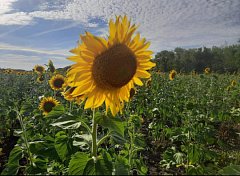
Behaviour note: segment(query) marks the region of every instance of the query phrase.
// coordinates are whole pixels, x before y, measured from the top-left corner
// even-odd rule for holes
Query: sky
[[[116,15],[126,15],[130,18],[132,22],[139,25],[138,32],[151,43],[150,49],[156,53],[163,50],[172,50],[176,47],[189,48],[219,46],[234,44],[240,39],[240,0],[0,0],[0,68],[9,68],[30,70],[37,64],[47,64],[50,58],[57,68],[67,66],[74,63],[65,59],[73,54],[68,51],[76,46],[80,35],[88,31],[99,36],[107,37],[108,33],[108,22],[112,17],[114,20]]]

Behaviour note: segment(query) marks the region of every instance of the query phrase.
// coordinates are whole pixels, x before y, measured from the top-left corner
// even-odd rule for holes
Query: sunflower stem
[[[33,165],[33,161],[31,152],[30,151],[29,144],[27,138],[27,136],[25,126],[23,122],[23,120],[21,115],[17,110],[18,118],[19,119],[23,134],[23,138],[27,151],[27,152],[29,156],[30,161],[30,165]]]
[[[97,144],[97,147],[101,145],[107,138],[111,137],[110,133],[111,135],[111,132],[108,133],[108,134],[100,139]]]
[[[96,161],[97,155],[97,125],[95,117],[95,108],[93,111],[92,126],[92,157],[94,158],[94,162]]]

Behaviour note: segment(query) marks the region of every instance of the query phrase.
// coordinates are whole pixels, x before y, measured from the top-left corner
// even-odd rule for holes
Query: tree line
[[[236,72],[240,72],[240,44],[231,45],[222,47],[217,47],[215,46],[211,48],[206,47],[190,49],[176,48],[172,51],[163,50],[163,51],[156,53],[154,61],[156,64],[155,71],[168,72],[174,69],[179,72],[184,72],[189,73],[187,72],[195,71],[198,73],[202,73],[205,68],[209,67],[213,72],[223,73],[227,72],[231,73]]]

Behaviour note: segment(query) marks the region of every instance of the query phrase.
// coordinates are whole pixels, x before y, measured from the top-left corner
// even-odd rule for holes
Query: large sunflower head
[[[169,79],[172,80],[174,79],[177,74],[178,73],[174,70],[171,70],[170,74],[169,72]]]
[[[74,98],[83,94],[86,99],[85,108],[96,108],[100,106],[105,102],[106,110],[110,109],[113,115],[120,111],[124,105],[124,101],[129,101],[131,87],[132,89],[135,84],[142,86],[143,84],[139,78],[148,78],[151,76],[148,70],[155,66],[155,63],[150,62],[152,51],[147,50],[150,45],[145,38],[140,39],[140,34],[133,36],[133,35],[137,28],[135,25],[131,25],[126,16],[122,17],[118,16],[115,22],[110,19],[109,26],[109,35],[108,39],[95,36],[88,32],[84,35],[81,35],[81,40],[82,42],[74,49],[70,51],[76,55],[68,58],[70,60],[76,62],[71,68],[67,74],[68,80],[68,84],[72,87],[76,87],[75,89],[71,94]]]
[[[35,65],[34,70],[36,73],[41,74],[45,71],[45,68],[43,66],[39,65]]]
[[[60,102],[54,98],[52,97],[45,97],[43,98],[42,99],[40,103],[39,108],[41,110],[42,110],[44,115],[46,115],[50,112],[51,112],[54,107],[60,104]]]
[[[66,86],[66,82],[65,77],[59,74],[55,75],[49,80],[50,87],[54,90],[63,90]]]

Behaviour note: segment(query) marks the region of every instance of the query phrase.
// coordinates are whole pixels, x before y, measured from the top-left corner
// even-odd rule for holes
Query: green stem
[[[108,137],[110,137],[111,132],[108,133],[108,134],[100,139],[97,144],[97,147],[103,143]]]
[[[95,108],[93,111],[92,126],[92,155],[96,160],[97,156],[97,125],[95,117]]]
[[[32,155],[30,151],[29,144],[27,140],[27,136],[25,126],[24,126],[22,117],[20,113],[18,112],[17,111],[20,123],[23,133],[23,139],[27,149],[27,152],[29,156],[30,161],[30,165],[33,165]]]

